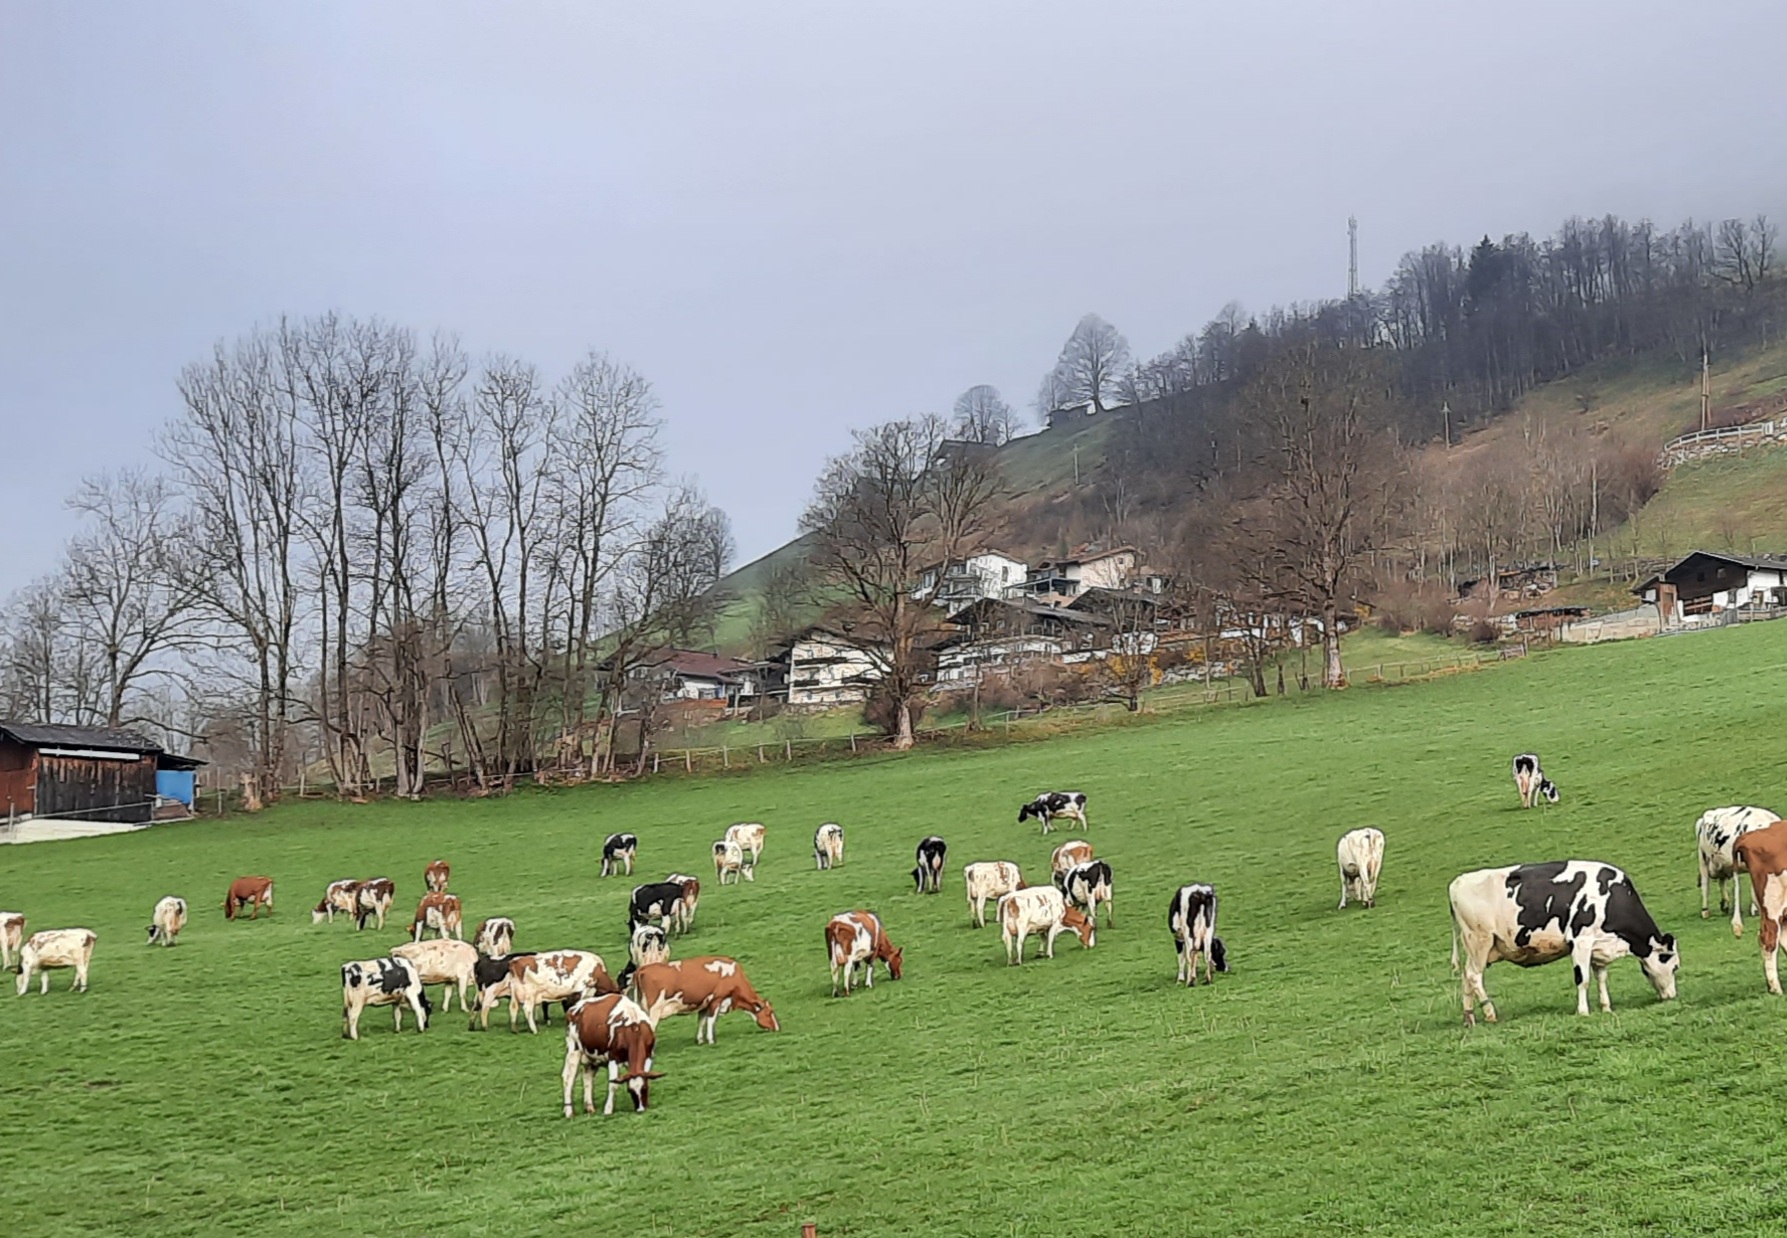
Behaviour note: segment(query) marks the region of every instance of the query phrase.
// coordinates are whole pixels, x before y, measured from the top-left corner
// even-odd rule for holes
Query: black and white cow
[[[1042,833],[1046,834],[1052,831],[1054,818],[1062,817],[1078,821],[1081,829],[1088,828],[1086,813],[1087,796],[1083,792],[1071,791],[1044,792],[1020,808],[1018,823],[1022,823],[1033,816],[1039,819]]]
[[[636,886],[632,893],[629,914],[628,933],[642,924],[656,923],[668,933],[673,920],[681,917],[680,904],[685,890],[681,882],[665,881]]]
[[[1080,907],[1094,923],[1100,903],[1105,907],[1108,926],[1114,926],[1114,908],[1112,874],[1107,861],[1094,859],[1075,866],[1060,876],[1058,883],[1069,904]]]
[[[1523,808],[1532,808],[1541,796],[1551,803],[1557,803],[1559,799],[1558,789],[1543,773],[1538,755],[1534,753],[1523,753],[1513,758],[1512,767],[1514,780],[1522,801]]]
[[[608,836],[603,845],[600,876],[605,878],[619,873],[624,869],[625,875],[632,875],[638,842],[637,837],[630,833],[616,833]]]
[[[364,1007],[386,1005],[394,1006],[395,1029],[401,1032],[402,1012],[406,1005],[414,1011],[418,1031],[425,1031],[432,1007],[417,969],[409,960],[392,957],[345,963],[342,968],[344,1025],[343,1037],[357,1041],[359,1020]]]
[[[1714,883],[1718,887],[1720,911],[1727,910],[1726,882],[1731,881],[1730,913],[1734,936],[1743,936],[1740,896],[1736,875],[1742,871],[1735,862],[1733,848],[1738,839],[1746,833],[1769,826],[1780,820],[1779,816],[1770,810],[1753,806],[1731,806],[1708,810],[1697,819],[1696,832],[1703,920],[1709,916],[1709,889]],[[1758,909],[1752,900],[1750,913],[1758,915]]]
[[[940,893],[942,875],[947,851],[947,844],[943,838],[932,835],[921,840],[916,849],[916,866],[912,872],[917,893]]]
[[[1675,998],[1679,957],[1674,936],[1660,932],[1624,871],[1601,861],[1568,860],[1479,870],[1461,875],[1451,883],[1448,891],[1453,922],[1452,963],[1458,969],[1460,942],[1464,948],[1463,1008],[1466,1025],[1474,1024],[1474,1001],[1481,1001],[1486,1020],[1496,1022],[1494,1007],[1483,985],[1483,971],[1493,962],[1508,961],[1527,968],[1571,957],[1578,991],[1578,1014],[1589,1014],[1588,989],[1591,974],[1598,983],[1601,1010],[1611,1011],[1605,972],[1612,962],[1629,954],[1634,955],[1662,1001]]]
[[[471,1008],[470,1030],[488,1030],[489,1013],[502,999],[511,995],[510,984],[511,960],[528,955],[505,955],[496,956],[481,955],[474,964],[473,971],[474,1004]]]
[[[1218,901],[1213,885],[1194,883],[1179,887],[1170,901],[1168,922],[1175,941],[1178,963],[1177,981],[1195,986],[1200,955],[1203,961],[1206,983],[1213,983],[1214,972],[1229,972],[1225,943],[1216,933]]]

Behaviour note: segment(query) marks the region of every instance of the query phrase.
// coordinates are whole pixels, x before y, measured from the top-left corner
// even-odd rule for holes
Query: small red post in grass
[[[816,1223],[803,1223],[801,1227],[801,1238],[817,1238],[817,1228]]]

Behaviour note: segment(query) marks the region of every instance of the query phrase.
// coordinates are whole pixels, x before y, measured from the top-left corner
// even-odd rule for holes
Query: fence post
[[[850,736],[851,750],[854,755],[857,751],[857,736],[855,732],[851,732]]]
[[[660,754],[654,750],[653,757],[653,774],[658,773],[660,768]]]
[[[692,755],[690,750],[685,749],[685,771],[692,773]]]
[[[785,739],[785,760],[791,764],[792,759],[792,744],[791,739]]]
[[[726,745],[722,744],[723,768],[730,769],[729,756],[729,751]]]
[[[757,749],[760,764],[767,763],[763,744],[758,744]]]

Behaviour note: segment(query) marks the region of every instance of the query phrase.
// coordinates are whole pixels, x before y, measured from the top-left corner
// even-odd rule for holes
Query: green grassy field
[[[1753,942],[1697,915],[1691,821],[1713,804],[1787,804],[1779,757],[1787,679],[1787,623],[1535,656],[1493,671],[1137,723],[1046,743],[461,803],[288,806],[262,815],[84,842],[0,849],[0,907],[24,909],[36,928],[84,924],[99,932],[91,993],[0,998],[0,1214],[7,1234],[244,1233],[791,1235],[812,1219],[822,1235],[1087,1234],[1778,1234],[1787,1217],[1770,1107],[1787,1079],[1778,1043],[1787,1008],[1765,994]],[[707,844],[735,819],[765,820],[769,844],[756,884],[705,890],[697,927],[678,952],[735,954],[782,1017],[779,1035],[724,1018],[717,1047],[695,1047],[692,1019],[664,1024],[650,1114],[560,1117],[561,1032],[469,1034],[458,1012],[401,1037],[373,1010],[358,1044],[340,1040],[338,964],[378,954],[400,935],[311,925],[307,911],[329,878],[389,874],[412,907],[426,860],[449,857],[470,917],[513,914],[522,947],[582,946],[621,958],[627,885],[595,878],[602,835],[624,827],[640,834],[644,876],[709,869]],[[1449,963],[1445,883],[1473,866],[1567,857],[1608,859],[1629,869],[1661,927],[1682,937],[1681,1000],[1661,1005],[1630,960],[1613,969],[1614,1015],[1577,1018],[1568,966],[1488,971],[1503,1023],[1464,1031]],[[958,869],[971,859],[1014,858],[1039,878],[1052,842],[1014,823],[1019,800],[1057,785],[1090,793],[1093,841],[1117,873],[1116,923],[1090,952],[1063,938],[1056,959],[1007,968],[995,930],[968,928]],[[906,953],[905,980],[831,1000],[820,934],[830,913],[873,907]],[[1178,989],[1164,911],[1171,889],[1193,878],[1216,883],[1234,969],[1211,988]],[[1366,823],[1389,837],[1378,908],[1338,912],[1333,840]],[[217,908],[229,877],[275,875],[280,909],[270,921],[227,924]],[[1518,811],[1506,761],[1536,748],[1565,798],[1546,811]],[[944,897],[916,897],[907,876],[916,839],[934,830],[949,839],[952,879]],[[197,915],[178,949],[143,946],[150,905],[168,891],[186,895]],[[812,870],[810,835],[827,818],[847,826],[848,863],[830,874]]]

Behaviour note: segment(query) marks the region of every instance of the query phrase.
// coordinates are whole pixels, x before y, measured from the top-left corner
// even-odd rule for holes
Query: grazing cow
[[[746,880],[754,881],[754,872],[751,864],[746,857],[747,853],[735,842],[729,839],[722,839],[713,844],[713,860],[719,884],[723,886],[729,874],[734,884],[738,883],[741,873]]]
[[[1052,881],[1059,887],[1068,871],[1095,858],[1095,853],[1091,843],[1083,840],[1070,840],[1056,847],[1051,857]]]
[[[632,978],[639,969],[652,964],[665,962],[669,959],[668,938],[666,931],[654,924],[642,924],[634,928],[629,943],[629,963],[616,979],[616,985],[624,990],[628,988]]]
[[[1025,887],[1018,864],[1007,861],[969,863],[963,870],[971,921],[975,927],[985,927],[985,903]]]
[[[394,884],[390,879],[379,877],[360,883],[356,893],[356,917],[357,929],[363,930],[368,919],[376,919],[377,927],[383,931],[386,917],[394,901],[395,889]]]
[[[678,873],[671,873],[664,881],[678,883],[683,891],[681,900],[673,909],[670,925],[670,929],[678,933],[686,933],[692,926],[699,900],[700,883],[695,877]]]
[[[326,918],[331,924],[337,911],[344,915],[357,915],[359,881],[351,879],[341,879],[330,883],[327,887],[323,898],[313,910],[313,923],[322,923]]]
[[[1183,886],[1176,891],[1169,906],[1169,927],[1174,937],[1179,962],[1176,980],[1188,986],[1195,985],[1200,957],[1203,963],[1206,983],[1213,983],[1215,973],[1229,971],[1225,943],[1216,933],[1218,900],[1214,888],[1208,884],[1194,883]]]
[[[605,878],[619,873],[624,868],[625,875],[632,875],[638,842],[637,837],[630,833],[616,833],[608,836],[603,846],[600,875]]]
[[[412,940],[421,941],[424,931],[433,931],[441,938],[463,939],[461,902],[457,896],[449,893],[430,892],[424,895],[418,905],[411,927]]]
[[[1589,1014],[1588,989],[1591,973],[1598,983],[1601,1010],[1611,1011],[1605,972],[1612,962],[1628,954],[1634,955],[1662,1001],[1675,998],[1679,955],[1673,935],[1660,933],[1626,873],[1601,861],[1571,860],[1477,870],[1461,875],[1451,883],[1448,891],[1453,923],[1452,962],[1457,970],[1461,940],[1465,957],[1462,997],[1465,1023],[1475,1025],[1474,1000],[1481,1000],[1486,1020],[1496,1022],[1495,1010],[1482,982],[1485,968],[1498,960],[1529,968],[1567,957],[1573,961],[1579,1015]]]
[[[69,991],[87,992],[89,965],[96,937],[92,930],[84,928],[38,931],[24,942],[20,952],[20,969],[17,981],[17,995],[22,996],[28,991],[34,973],[41,974],[40,995],[49,992],[49,970],[73,968],[76,974]]]
[[[170,895],[159,900],[152,912],[152,923],[148,928],[147,944],[154,944],[158,942],[164,946],[177,945],[177,938],[188,918],[188,906],[184,899]]]
[[[1384,847],[1384,835],[1378,829],[1367,827],[1348,832],[1341,837],[1337,846],[1337,860],[1341,881],[1340,909],[1344,909],[1350,894],[1368,908],[1374,906],[1376,889],[1381,869]]]
[[[1777,957],[1781,928],[1787,920],[1787,823],[1778,822],[1743,833],[1734,844],[1734,861],[1748,871],[1755,901],[1760,906],[1759,939],[1768,991],[1778,995],[1783,991],[1778,976]]]
[[[447,891],[450,879],[451,867],[449,863],[443,860],[437,859],[426,866],[424,872],[425,887],[428,892],[443,893]]]
[[[1059,887],[1069,904],[1081,908],[1089,920],[1096,921],[1096,912],[1101,903],[1105,908],[1108,926],[1114,927],[1114,907],[1112,873],[1107,862],[1095,859],[1076,866],[1063,876]]]
[[[1087,796],[1083,792],[1070,791],[1044,792],[1021,807],[1018,817],[1019,825],[1032,816],[1039,818],[1042,834],[1052,832],[1054,819],[1060,817],[1078,821],[1081,829],[1088,828],[1086,813]]]
[[[1702,919],[1708,918],[1709,884],[1716,882],[1718,886],[1720,911],[1727,910],[1727,880],[1731,882],[1730,910],[1734,935],[1742,937],[1742,924],[1736,878],[1736,873],[1744,871],[1736,864],[1733,851],[1736,840],[1745,833],[1774,824],[1781,818],[1770,810],[1755,807],[1734,806],[1709,810],[1698,819],[1695,827],[1698,846],[1699,880],[1702,902]],[[1758,904],[1751,902],[1751,913],[1757,914]]]
[[[838,823],[824,823],[818,829],[815,834],[814,849],[817,870],[824,870],[833,868],[843,863],[844,857],[844,830]]]
[[[1054,941],[1063,932],[1073,932],[1087,949],[1095,946],[1095,925],[1081,911],[1068,905],[1063,893],[1052,885],[1019,889],[1002,897],[997,904],[1002,938],[1010,965],[1020,964],[1024,942],[1030,934],[1039,934],[1044,940],[1038,956],[1052,958]]]
[[[903,968],[903,949],[894,947],[886,935],[878,916],[864,909],[835,915],[826,926],[826,937],[831,967],[832,995],[838,997],[840,974],[845,996],[851,991],[855,969],[859,964],[863,967],[865,987],[873,988],[874,961],[882,961],[887,968],[890,980],[900,980]]]
[[[643,1010],[624,995],[611,994],[579,1002],[567,1014],[566,1055],[563,1074],[565,1118],[573,1116],[572,1094],[580,1068],[583,1075],[585,1112],[594,1114],[593,1087],[595,1070],[605,1064],[608,1069],[608,1091],[604,1114],[613,1114],[616,1088],[624,1082],[636,1112],[644,1112],[648,1106],[650,1080],[663,1077],[651,1068],[655,1045],[655,1029]]]
[[[445,986],[441,1007],[442,1014],[450,1011],[453,992],[456,987],[463,1012],[468,1011],[466,989],[475,982],[475,970],[480,957],[475,947],[462,941],[449,940],[403,942],[392,949],[391,956],[408,960],[414,965],[423,984],[441,984]]]
[[[635,997],[655,1026],[664,1018],[689,1013],[698,1014],[697,1043],[714,1044],[717,1017],[735,1008],[751,1013],[761,1029],[779,1032],[779,1023],[769,1002],[760,997],[736,960],[719,956],[703,956],[641,966],[633,979]]]
[[[943,838],[933,835],[922,839],[915,851],[917,863],[912,873],[917,893],[939,893],[941,886],[941,877],[946,862],[947,844]]]
[[[750,865],[754,868],[759,861],[765,838],[765,827],[759,823],[738,823],[729,827],[724,836],[727,841],[737,844],[741,850],[750,852]]]
[[[1513,758],[1512,768],[1515,783],[1521,797],[1523,808],[1532,808],[1541,796],[1551,803],[1559,802],[1559,794],[1555,785],[1543,774],[1538,755],[1533,753],[1524,753]]]
[[[394,1007],[395,1031],[401,1032],[402,1012],[406,1005],[415,1013],[418,1032],[425,1031],[432,1007],[416,967],[407,959],[390,957],[345,963],[342,967],[344,1025],[342,1037],[357,1041],[360,1016],[365,1007],[387,1005]]]
[[[515,960],[531,958],[531,953],[489,957],[480,956],[473,966],[473,982],[476,1000],[471,1012],[470,1030],[488,1030],[489,1013],[501,999],[511,996],[510,983],[511,967]]]
[[[506,917],[492,917],[481,922],[474,936],[474,945],[478,952],[485,957],[496,958],[512,953],[513,940],[516,930],[515,921]]]
[[[666,881],[636,886],[632,892],[629,911],[628,933],[642,924],[655,922],[667,932],[679,914],[679,904],[685,895],[682,882]]]
[[[235,879],[229,887],[223,907],[226,919],[235,920],[242,906],[252,906],[251,919],[258,919],[259,911],[264,907],[271,914],[273,910],[273,879],[265,876],[245,876]]]
[[[9,969],[15,965],[15,961],[22,947],[26,918],[23,913],[5,911],[0,913],[0,968]]]
[[[608,973],[601,955],[582,950],[561,950],[513,957],[511,961],[508,996],[511,1032],[517,1029],[517,1007],[525,1013],[530,1033],[537,1033],[536,1010],[543,1003],[618,992],[618,987]]]

